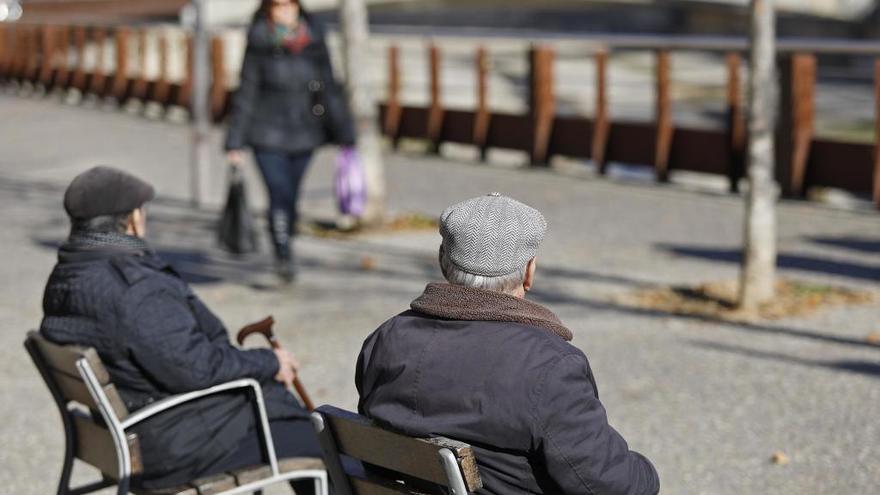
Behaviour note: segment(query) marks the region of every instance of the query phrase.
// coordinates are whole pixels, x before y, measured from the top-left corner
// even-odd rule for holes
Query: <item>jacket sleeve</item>
[[[185,301],[164,290],[154,290],[139,300],[136,308],[125,323],[127,328],[127,350],[138,365],[153,379],[173,394],[201,389],[239,378],[253,378],[262,382],[270,379],[277,373],[278,361],[270,349],[241,350],[234,347],[227,340],[211,341],[207,333],[200,329],[196,320]]]
[[[627,443],[608,423],[605,410],[598,398],[589,365],[584,356],[575,354],[559,360],[547,374],[537,402],[536,431],[549,475],[557,482],[565,494],[622,495],[658,494],[659,490],[659,477],[651,463],[641,454],[629,450]]]
[[[245,139],[260,87],[260,75],[258,59],[259,55],[249,48],[245,54],[241,71],[239,86],[233,99],[229,126],[224,147],[227,151],[241,149],[245,146]]]

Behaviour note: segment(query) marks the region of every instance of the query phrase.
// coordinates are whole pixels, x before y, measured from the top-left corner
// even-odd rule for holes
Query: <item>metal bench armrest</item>
[[[279,472],[277,459],[270,429],[261,387],[255,379],[245,378],[231,381],[204,389],[171,396],[149,405],[133,413],[121,423],[122,428],[126,430],[135,425],[151,417],[180,405],[206,396],[238,389],[252,388],[259,415],[259,433],[262,437],[273,474],[278,476]]]

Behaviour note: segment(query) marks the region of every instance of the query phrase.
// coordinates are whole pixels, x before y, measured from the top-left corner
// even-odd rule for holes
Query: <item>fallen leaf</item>
[[[778,465],[785,465],[789,464],[790,460],[788,456],[782,451],[778,451],[773,453],[771,460],[772,463]]]
[[[865,339],[868,343],[876,345],[880,345],[880,331],[876,331],[878,332],[873,332],[868,335],[867,335]]]
[[[368,256],[363,256],[360,260],[360,268],[366,271],[373,271],[376,267],[376,262],[375,258]]]

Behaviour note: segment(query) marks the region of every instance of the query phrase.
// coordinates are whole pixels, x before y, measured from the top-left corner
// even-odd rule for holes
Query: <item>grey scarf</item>
[[[562,338],[566,341],[571,341],[573,337],[572,333],[552,311],[538,304],[499,292],[448,284],[432,283],[427,285],[423,294],[410,303],[414,311],[441,318],[454,320],[512,322],[537,327],[548,331]]]
[[[71,234],[68,240],[68,244],[75,247],[96,249],[105,248],[112,248],[145,253],[150,251],[148,244],[140,238],[121,233],[111,232],[75,232]]]

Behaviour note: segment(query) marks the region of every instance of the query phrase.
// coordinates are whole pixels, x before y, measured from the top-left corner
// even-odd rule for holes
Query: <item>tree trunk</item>
[[[743,264],[741,269],[739,303],[743,309],[754,310],[760,304],[770,301],[775,294],[776,236],[776,218],[775,205],[778,195],[778,189],[774,179],[774,138],[778,88],[775,57],[775,18],[772,0],[751,0],[751,25],[749,89],[749,123],[748,172],[749,186],[746,198]]]
[[[210,165],[210,112],[209,108],[210,80],[210,43],[206,25],[206,11],[205,0],[193,0],[190,7],[194,9],[194,42],[192,62],[192,99],[191,104],[192,112],[191,125],[192,129],[190,175],[190,201],[196,207],[203,206],[207,198],[208,180]]]
[[[358,137],[357,147],[364,164],[367,190],[367,202],[365,212],[359,220],[362,224],[373,225],[381,222],[384,216],[385,202],[385,188],[384,169],[381,150],[381,138],[378,126],[378,113],[376,101],[370,87],[370,68],[372,64],[365,62],[370,60],[369,47],[369,29],[367,9],[364,0],[340,0],[340,19],[342,38],[342,47],[345,71],[345,83]]]

